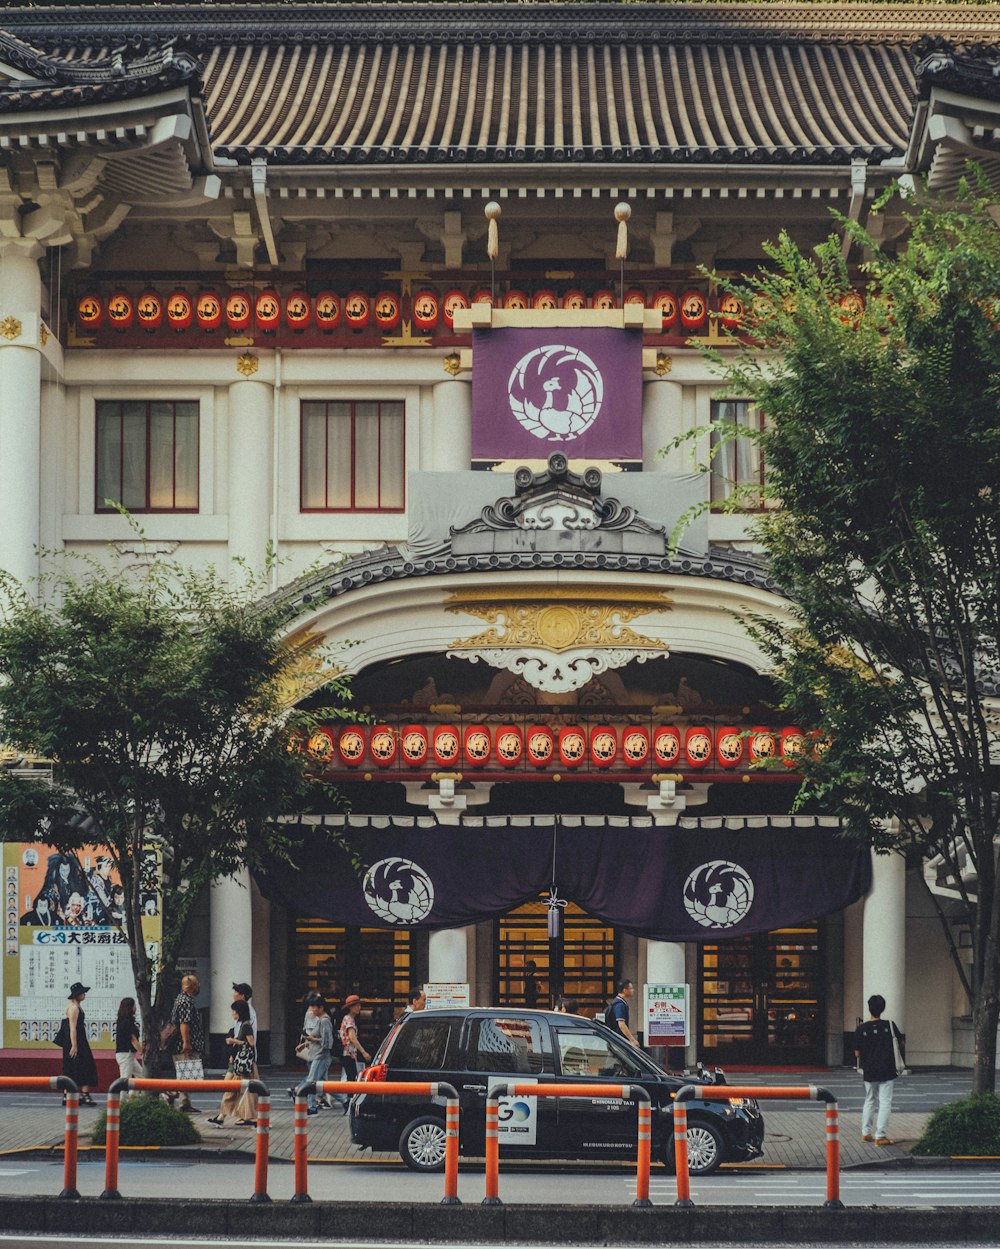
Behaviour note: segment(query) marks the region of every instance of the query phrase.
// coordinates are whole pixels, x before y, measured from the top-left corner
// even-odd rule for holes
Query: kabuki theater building
[[[721,510],[734,484],[762,483],[765,468],[743,444],[726,440],[708,473],[697,468],[718,432],[764,419],[745,399],[724,393],[698,345],[723,342],[743,312],[703,272],[752,273],[779,229],[810,246],[834,229],[830,209],[868,224],[889,250],[904,240],[902,219],[869,209],[892,178],[916,174],[947,190],[969,158],[996,162],[1000,96],[982,47],[1000,41],[1000,13],[965,5],[249,5],[5,8],[0,33],[0,565],[24,581],[37,573],[38,547],[225,566],[236,557],[262,568],[269,542],[280,557],[271,589],[297,596],[300,635],[338,647],[352,675],[357,722],[331,719],[309,747],[350,806],[307,811],[304,861],[210,889],[187,934],[186,965],[201,971],[212,1034],[227,1030],[231,981],[251,981],[266,1057],[290,1058],[306,991],[362,995],[371,1042],[419,983],[447,984],[474,1004],[548,1005],[561,993],[596,1011],[622,975],[647,985],[689,985],[688,1058],[760,1066],[838,1064],[869,992],[883,993],[916,1065],[970,1063],[971,1027],[922,871],[838,837],[838,813],[791,814],[808,727],[779,721],[765,661],[736,618],[743,610],[783,617],[790,608],[746,535],[747,515]],[[6,846],[2,1068],[29,1055],[65,1002],[64,975],[90,983],[96,1043],[128,984],[118,976],[111,900],[100,901],[100,857],[67,867]],[[80,869],[92,884],[92,941],[77,951],[59,921],[59,880]],[[360,874],[322,839],[323,825],[341,828],[367,868]],[[139,516],[150,545],[144,550],[110,500]],[[6,750],[4,767],[45,768]]]

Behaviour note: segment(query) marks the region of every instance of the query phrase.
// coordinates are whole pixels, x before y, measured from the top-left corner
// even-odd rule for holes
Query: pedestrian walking
[[[358,1063],[359,1054],[366,1062],[370,1062],[371,1056],[358,1039],[357,1020],[361,1007],[361,998],[353,993],[345,999],[339,1030],[343,1053],[341,1061],[345,1077],[349,1081],[357,1080],[359,1072]]]
[[[861,1141],[879,1146],[893,1145],[888,1133],[893,1097],[893,1082],[905,1070],[905,1037],[892,1020],[882,1018],[886,1005],[883,995],[875,994],[867,999],[870,1018],[856,1029],[854,1043],[857,1066],[863,1077],[866,1094],[862,1112]]]
[[[303,1026],[302,1039],[295,1050],[309,1065],[306,1081],[320,1083],[327,1081],[334,1048],[334,1024],[328,1013],[325,999],[318,993],[312,993],[306,998],[307,1014]],[[317,1114],[322,1104],[330,1108],[329,1099],[318,1095],[315,1090],[308,1095],[308,1115]],[[348,1102],[347,1095],[335,1094],[334,1098],[346,1115]]]
[[[616,995],[610,1004],[605,1015],[605,1022],[608,1027],[617,1032],[634,1046],[639,1049],[639,1043],[629,1026],[630,1017],[629,1006],[629,1000],[634,992],[633,982],[629,979],[623,979],[618,982]]]
[[[260,1037],[256,1012],[251,1000],[253,991],[251,985],[246,982],[234,982],[232,986],[235,1000],[244,1000],[249,1008],[249,1019],[254,1039],[254,1064],[252,1078],[259,1080],[260,1076],[258,1062],[260,1047]]]
[[[204,1050],[204,1032],[200,1014],[194,1002],[200,991],[200,983],[196,975],[185,975],[181,982],[181,990],[171,1008],[170,1023],[176,1030],[172,1043],[172,1058],[177,1080],[200,1080],[204,1078],[202,1057]],[[183,1113],[194,1114],[200,1113],[193,1107],[187,1089],[181,1089],[180,1094],[179,1108]],[[173,1101],[173,1095],[168,1099]]]
[[[134,998],[126,997],[120,1001],[115,1026],[115,1053],[121,1079],[129,1079],[141,1076],[142,1072],[138,1043],[140,1034],[136,1014],[136,1003]]]
[[[62,1073],[74,1082],[81,1091],[80,1106],[92,1106],[97,1105],[90,1094],[91,1089],[96,1089],[98,1084],[98,1072],[88,1039],[85,1014],[81,1006],[91,988],[75,981],[70,987],[63,1025],[59,1029],[58,1035],[63,1052]]]
[[[257,1095],[249,1090],[242,1090],[239,1086],[243,1081],[251,1079],[255,1064],[255,1036],[252,1030],[248,1003],[241,998],[232,1002],[233,1023],[224,1041],[230,1050],[228,1065],[224,1079],[235,1083],[237,1087],[223,1094],[217,1114],[205,1121],[214,1127],[222,1129],[228,1116],[235,1114],[238,1126],[255,1126],[257,1114]]]

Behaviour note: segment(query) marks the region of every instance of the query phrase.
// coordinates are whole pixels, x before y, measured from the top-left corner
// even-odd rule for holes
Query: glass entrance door
[[[700,947],[700,1058],[709,1062],[763,1065],[820,1065],[825,1061],[822,944],[818,924],[804,925]]]
[[[614,929],[587,915],[575,904],[568,904],[562,914],[562,932],[558,938],[549,939],[547,927],[547,905],[542,899],[521,905],[497,921],[494,1001],[499,1005],[550,1008],[561,995],[576,998],[581,1013],[591,1015],[604,1007],[614,991],[615,947]]]

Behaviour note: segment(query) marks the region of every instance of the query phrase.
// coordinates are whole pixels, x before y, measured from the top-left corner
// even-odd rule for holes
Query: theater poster
[[[124,894],[117,872],[101,846],[88,846],[66,854],[41,844],[9,843],[3,845],[4,922],[5,936],[2,965],[3,1019],[3,1048],[49,1048],[65,1010],[70,984],[80,982],[91,987],[84,1008],[91,1047],[110,1048],[114,1043],[113,1027],[121,997],[136,995],[125,931]],[[141,880],[144,936],[151,958],[157,959],[162,934],[160,872],[156,849],[144,852]]]

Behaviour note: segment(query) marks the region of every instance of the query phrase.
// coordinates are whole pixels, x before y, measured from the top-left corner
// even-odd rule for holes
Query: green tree
[[[969,1001],[975,1034],[974,1091],[993,1091],[1000,1001],[1000,891],[997,880],[1000,699],[987,693],[1000,679],[1000,242],[990,198],[966,185],[950,206],[912,195],[902,208],[909,220],[908,244],[898,257],[885,254],[861,227],[841,220],[848,237],[868,255],[864,313],[855,316],[838,302],[851,285],[840,238],[833,237],[807,256],[785,235],[767,249],[771,264],[755,283],[731,286],[748,308],[747,339],[736,353],[716,357],[734,395],[753,399],[767,416],[757,435],[766,466],[768,509],[752,529],[790,603],[790,619],[749,618],[747,624],[773,663],[785,710],[822,734],[822,746],[803,761],[805,780],[797,800],[843,814],[848,832],[882,850],[897,848],[935,872],[955,901],[930,892]],[[958,957],[956,926],[971,928],[974,959],[971,972]]]
[[[67,852],[95,842],[107,848],[125,889],[125,921],[148,1070],[157,1069],[159,1028],[172,1001],[172,972],[191,909],[205,885],[269,854],[291,855],[296,843],[277,821],[281,815],[301,812],[317,796],[308,754],[303,750],[317,716],[294,705],[305,694],[326,686],[324,718],[346,711],[348,687],[307,635],[297,635],[287,598],[256,599],[256,587],[237,570],[235,587],[212,571],[196,571],[155,559],[137,570],[87,559],[81,567],[64,554],[40,580],[41,602],[9,578],[0,585],[0,742],[53,761],[53,784],[0,772],[0,834],[3,840],[37,840]],[[163,938],[155,966],[142,936],[142,857],[148,847],[157,849],[162,866]]]

